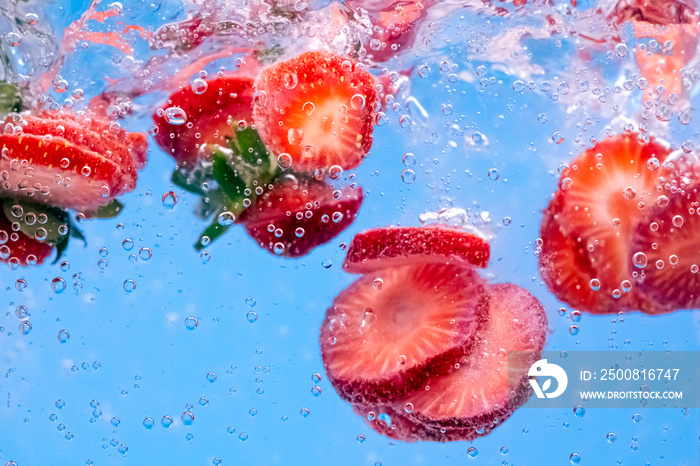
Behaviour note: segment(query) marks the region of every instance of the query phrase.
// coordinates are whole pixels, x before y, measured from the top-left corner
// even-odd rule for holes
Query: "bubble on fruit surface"
[[[176,193],[172,191],[167,191],[169,192],[164,193],[162,197],[162,203],[165,208],[170,209],[172,210],[177,203],[178,202],[177,195]]]
[[[477,457],[478,455],[478,451],[475,447],[471,447],[467,449],[467,454],[470,459],[473,459]]]
[[[194,79],[191,85],[191,89],[194,94],[200,95],[204,93],[208,88],[208,84],[205,80],[200,78],[195,78],[197,79]]]
[[[68,342],[70,338],[70,334],[67,330],[63,329],[58,332],[57,337],[58,341],[63,344]]]
[[[575,452],[573,454],[572,452],[569,458],[571,464],[576,465],[580,464],[581,462],[581,456],[579,453]]]
[[[234,223],[235,219],[235,217],[233,213],[229,211],[225,211],[221,213],[220,213],[218,217],[218,224],[224,226],[228,226]]]
[[[185,124],[187,121],[187,114],[182,108],[178,107],[168,107],[163,114],[165,119],[167,123],[177,126]]]
[[[573,411],[576,417],[581,418],[585,416],[586,410],[584,406],[579,404],[579,405],[574,406]]]
[[[593,291],[597,291],[600,289],[601,285],[600,279],[594,278],[589,281],[589,286]]]

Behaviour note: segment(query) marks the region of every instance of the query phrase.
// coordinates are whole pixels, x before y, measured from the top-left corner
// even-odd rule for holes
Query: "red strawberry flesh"
[[[275,180],[273,187],[257,198],[253,204],[240,215],[239,222],[244,224],[247,233],[262,247],[271,252],[288,257],[299,257],[310,253],[315,247],[328,242],[345,230],[355,220],[363,199],[362,189],[347,187],[340,190],[335,190],[324,182],[312,178],[287,175]]]
[[[328,377],[341,397],[355,402],[374,401],[391,399],[416,389],[429,377],[443,375],[454,370],[453,364],[468,352],[475,340],[483,308],[479,304],[482,294],[482,281],[472,268],[461,268],[453,265],[421,264],[385,269],[362,277],[338,295],[329,309],[321,329],[320,339],[322,355]]]
[[[487,309],[484,323],[478,334],[479,343],[460,363],[459,369],[444,377],[431,377],[424,388],[392,401],[395,412],[405,411],[408,418],[435,430],[449,429],[452,436],[461,436],[461,440],[470,440],[489,433],[492,429],[510,416],[514,410],[526,401],[529,396],[527,385],[527,373],[530,365],[538,359],[546,339],[547,321],[545,312],[538,300],[525,290],[512,284],[500,284],[486,286],[484,305]],[[514,397],[509,397],[509,376],[521,381],[521,391]],[[512,356],[509,367],[509,353],[513,351],[523,352],[515,363]]]
[[[437,226],[428,227],[392,227],[371,229],[357,234],[351,243],[343,266],[344,270],[351,273],[366,273],[388,267],[427,262],[442,263],[453,263],[461,265],[471,265],[483,268],[487,266],[490,253],[489,243],[479,236],[457,228]]]
[[[561,178],[559,190],[545,212],[541,232],[543,244],[540,259],[540,269],[549,288],[560,300],[594,313],[607,313],[639,308],[650,311],[634,288],[625,293],[623,282],[635,283],[630,255],[630,244],[632,236],[643,215],[643,207],[654,202],[657,196],[658,167],[671,151],[653,140],[645,144],[639,142],[636,134],[625,134],[606,139],[578,156]],[[596,288],[597,297],[586,290],[585,286]],[[620,299],[609,299],[616,296]]]
[[[254,102],[254,119],[264,142],[277,154],[286,153],[291,156],[293,170],[312,172],[317,169],[327,169],[335,165],[343,169],[351,169],[357,167],[368,152],[372,143],[372,135],[377,98],[374,80],[368,72],[350,60],[326,51],[306,52],[290,60],[277,63],[263,70],[255,84],[257,96]]]

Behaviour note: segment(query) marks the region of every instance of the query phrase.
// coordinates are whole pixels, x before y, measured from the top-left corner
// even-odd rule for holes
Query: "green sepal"
[[[63,211],[57,208],[41,204],[37,204],[30,201],[11,198],[5,198],[3,201],[3,211],[8,221],[19,223],[19,231],[29,237],[51,245],[56,245],[65,240],[67,234],[62,234],[58,230],[63,226],[68,229],[67,233],[71,230],[70,220],[68,215]],[[39,229],[43,229],[46,233],[45,239],[38,239],[36,234]],[[30,225],[27,221],[27,215],[33,212],[35,219]],[[46,216],[46,220],[43,224],[39,221],[42,214]],[[17,211],[16,206],[21,207],[21,215],[16,216]]]
[[[205,248],[207,246],[202,244],[202,240],[205,236],[209,238],[209,244],[220,237],[229,229],[231,225],[221,225],[218,220],[220,215],[216,214],[214,220],[200,235],[197,241],[194,246],[195,250],[199,251]]]
[[[108,219],[115,218],[121,213],[124,208],[124,206],[121,202],[114,198],[109,204],[100,207],[95,211],[90,213],[90,217],[95,218],[104,219]]]
[[[6,114],[14,112],[19,112],[23,109],[21,96],[16,85],[4,82],[0,84],[0,114]]]

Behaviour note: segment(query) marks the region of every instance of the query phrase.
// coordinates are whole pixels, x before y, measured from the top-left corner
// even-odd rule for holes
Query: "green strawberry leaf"
[[[220,237],[229,229],[231,225],[221,225],[219,222],[219,215],[215,215],[214,220],[201,234],[198,239],[194,246],[195,250],[199,251],[205,248],[209,244]]]
[[[51,263],[53,264],[57,263],[67,248],[68,247],[70,235],[65,235],[64,240],[60,241],[56,244],[56,248],[57,254],[55,260]]]
[[[20,112],[22,109],[22,100],[19,92],[17,86],[9,83],[0,83],[0,114],[7,114],[13,112]]]
[[[71,230],[69,217],[65,212],[57,208],[35,203],[25,200],[19,200],[11,198],[5,198],[3,201],[3,211],[6,217],[12,222],[17,222],[19,225],[19,230],[27,236],[49,244],[56,245],[65,240],[66,234]]]
[[[114,198],[109,204],[100,207],[89,215],[93,218],[106,219],[116,218],[121,212],[124,208],[124,206],[121,202]]]

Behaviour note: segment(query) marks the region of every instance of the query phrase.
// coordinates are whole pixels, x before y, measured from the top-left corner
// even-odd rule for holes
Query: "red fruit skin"
[[[617,24],[621,24],[627,21],[643,21],[659,25],[690,24],[697,21],[694,12],[697,7],[694,1],[688,0],[634,0],[630,1],[620,1],[611,14],[611,18],[614,18]]]
[[[481,237],[457,228],[441,226],[428,226],[426,227],[392,227],[372,229],[356,234],[350,245],[342,268],[348,273],[367,273],[384,268],[418,262],[452,263],[486,268],[490,255],[490,244]]]
[[[485,308],[482,304],[483,281],[472,268],[427,263],[386,269],[380,273],[364,275],[338,295],[328,310],[320,332],[320,345],[327,377],[340,397],[353,403],[384,403],[420,388],[428,378],[442,376],[455,370],[454,364],[470,352],[479,340],[479,330],[485,318]],[[393,309],[389,312],[386,301],[374,308],[372,297],[377,293],[388,293],[389,306],[405,306],[407,301],[414,303],[417,309],[424,309],[422,301],[429,298],[436,308],[437,322],[429,310],[425,312],[426,319],[418,322],[406,311],[407,315],[399,325]],[[377,322],[364,335],[358,321],[367,308],[373,308]],[[451,300],[464,303],[464,308],[457,313],[450,311],[448,319],[442,313]],[[413,326],[401,330],[400,334],[386,330],[387,324],[397,328],[408,323]],[[381,291],[375,290],[373,281],[380,277],[385,283]],[[408,356],[404,365],[398,366],[399,355]],[[414,325],[425,325],[429,333]],[[381,371],[374,371],[379,363],[382,367]]]
[[[335,165],[345,170],[357,167],[371,149],[373,128],[378,100],[373,77],[356,63],[348,59],[326,51],[305,52],[290,60],[279,62],[263,70],[255,83],[256,91],[264,92],[254,103],[253,117],[262,139],[275,154],[288,153],[292,159],[292,170],[312,173],[317,169],[327,169]],[[353,108],[352,97],[358,94],[364,97],[364,106],[360,109]],[[315,111],[308,114],[303,110],[307,102],[314,103]],[[303,137],[294,138],[294,130],[304,129]],[[294,76],[299,80],[293,85],[287,80]],[[346,109],[341,113],[341,105]]]
[[[667,193],[670,202],[664,206],[655,205],[648,212],[646,217],[638,226],[631,248],[631,254],[642,253],[646,256],[646,265],[637,269],[644,275],[642,289],[645,296],[652,304],[656,313],[669,312],[681,309],[700,309],[700,237],[700,179],[696,178],[695,184],[686,187],[674,193]],[[662,269],[657,266],[657,261],[662,261]],[[679,217],[683,222],[678,222]]]
[[[238,222],[242,223],[247,233],[262,248],[274,254],[293,258],[305,256],[315,248],[330,241],[341,233],[355,220],[363,200],[363,195],[361,187],[354,189],[347,187],[340,190],[340,195],[337,200],[332,197],[334,189],[325,183],[312,178],[288,176],[276,179],[272,188],[256,198],[253,204],[240,215]],[[300,238],[296,232],[299,228],[303,229],[303,234]],[[276,250],[275,245],[283,244],[283,250]],[[343,217],[336,219],[339,212]],[[278,230],[283,233],[277,237]]]
[[[606,139],[579,155],[571,164],[570,169],[561,176],[559,189],[544,212],[540,235],[543,242],[539,258],[539,266],[543,280],[558,299],[580,310],[597,314],[615,313],[625,310],[637,309],[649,313],[656,313],[660,311],[639,292],[640,281],[633,276],[634,268],[631,260],[630,243],[643,214],[638,202],[652,203],[657,194],[658,178],[662,171],[650,171],[646,165],[653,156],[662,164],[670,153],[669,149],[652,140],[646,144],[639,143],[636,134],[623,134]],[[633,187],[636,194],[627,200],[622,194],[626,187]],[[600,280],[600,290],[591,290],[590,281],[594,278]],[[621,285],[627,279],[632,285],[630,292],[624,292]],[[621,294],[618,299],[612,298],[616,289]],[[613,219],[619,219],[619,226],[613,226]],[[561,185],[570,185],[562,190]]]
[[[154,113],[153,117],[157,130],[154,139],[158,146],[175,160],[178,165],[183,167],[192,166],[202,157],[208,156],[205,152],[199,150],[203,144],[218,144],[226,147],[228,138],[232,138],[240,121],[245,121],[247,126],[252,124],[253,80],[249,78],[236,76],[222,76],[207,81],[207,89],[201,94],[195,94],[189,84],[171,95],[166,103]],[[165,110],[172,107],[180,107],[187,115],[187,123],[180,125],[169,124],[165,116]]]
[[[69,208],[89,213],[108,203],[115,197],[135,188],[138,168],[145,164],[146,152],[145,136],[137,133],[128,133],[124,130],[112,131],[107,123],[70,114],[43,112],[37,116],[25,115],[18,119],[12,116],[8,117],[0,133],[0,172],[5,174],[0,185],[0,192],[4,195],[14,197],[30,197],[35,201],[63,208]],[[19,125],[22,131],[16,131],[15,125]]]
[[[0,262],[16,263],[23,266],[34,265],[41,265],[52,253],[54,248],[50,244],[42,242],[30,237],[19,231],[16,233],[18,237],[14,242],[11,237],[15,233],[12,228],[12,223],[0,212]]]

